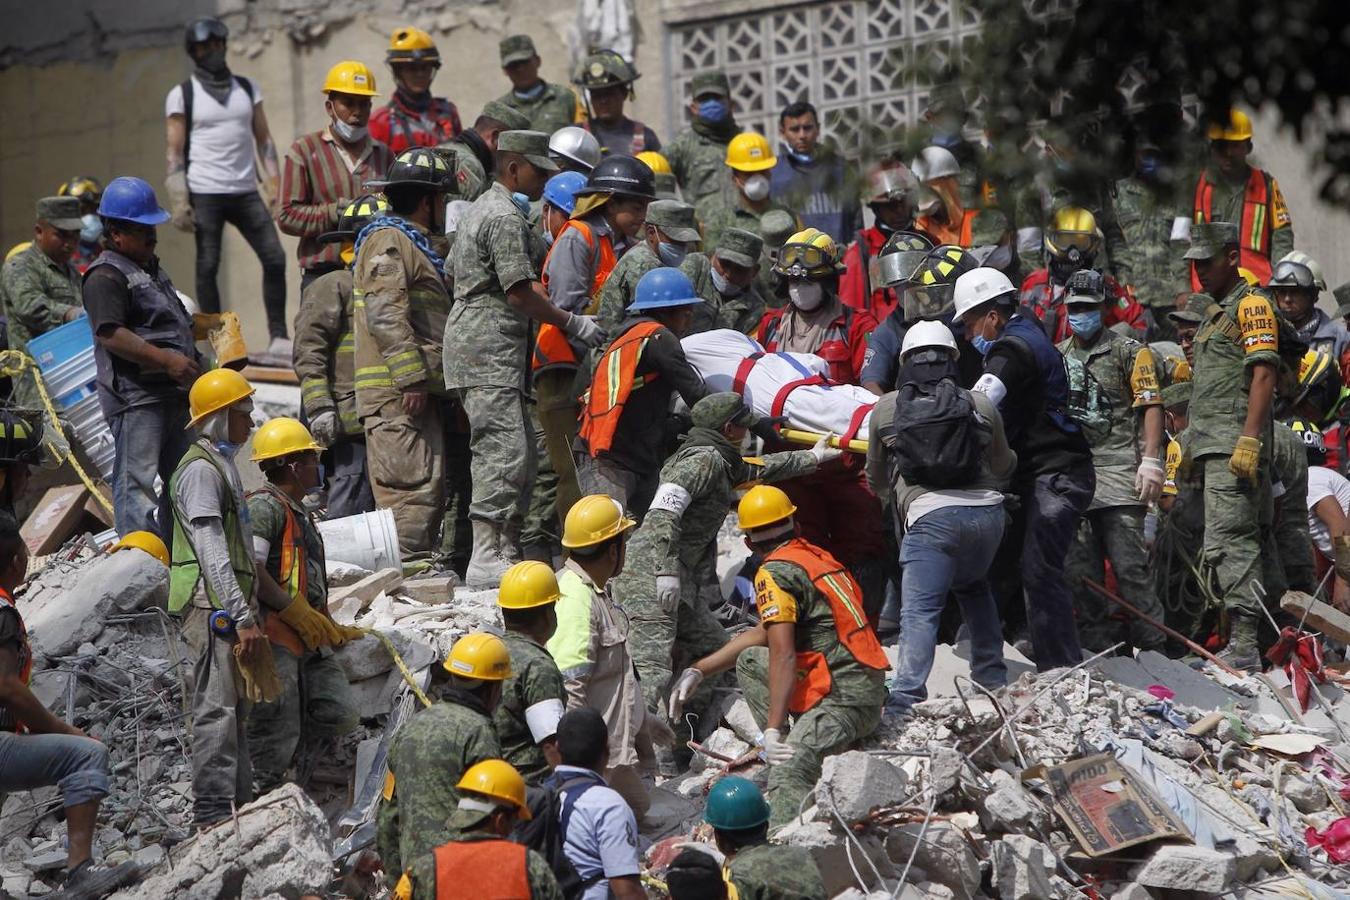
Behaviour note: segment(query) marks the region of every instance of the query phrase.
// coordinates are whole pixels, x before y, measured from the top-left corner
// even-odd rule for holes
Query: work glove
[[[821,436],[811,448],[810,451],[815,458],[818,465],[821,465],[832,460],[839,458],[844,452],[840,449],[829,446],[829,440],[834,436],[828,433]]]
[[[679,676],[671,690],[669,705],[669,718],[673,721],[679,721],[684,704],[697,689],[704,679],[703,673],[697,669],[691,667],[684,670]]]
[[[1164,469],[1161,461],[1155,458],[1144,457],[1141,461],[1135,476],[1135,490],[1140,500],[1146,504],[1156,502],[1161,495],[1164,479]]]
[[[326,410],[311,419],[309,429],[316,442],[327,449],[335,442],[338,432],[338,416],[335,410]]]
[[[781,425],[786,424],[788,420],[786,416],[769,416],[757,418],[750,428],[751,433],[765,441],[781,439],[776,428]]]
[[[1240,436],[1229,461],[1229,469],[1235,476],[1251,481],[1255,481],[1260,456],[1261,444],[1257,438],[1248,436]]]
[[[354,640],[359,640],[363,638],[367,635],[367,631],[362,628],[333,623],[340,635],[340,639],[333,646],[340,646]]]
[[[342,643],[346,640],[336,624],[328,617],[314,609],[304,597],[298,597],[278,613],[281,620],[294,629],[308,650],[314,650],[324,646],[334,646]]]
[[[680,601],[681,583],[679,576],[675,575],[657,575],[656,580],[656,595],[659,605],[663,612],[670,613],[676,609]]]
[[[186,176],[186,169],[167,175],[166,186],[169,199],[172,224],[181,231],[191,233],[195,231],[195,219],[190,199]]]
[[[1350,534],[1337,536],[1333,540],[1333,544],[1335,561],[1334,566],[1337,577],[1350,582]]]
[[[275,701],[282,696],[282,686],[277,674],[273,656],[269,646],[263,644],[261,650],[247,655],[242,653],[242,645],[236,643],[233,650],[236,664],[244,683],[244,694],[249,701],[256,704]]]
[[[764,758],[769,765],[780,765],[791,760],[795,754],[795,750],[783,740],[780,729],[766,729],[763,734]]]
[[[564,330],[567,335],[587,348],[598,346],[604,341],[606,336],[604,331],[597,323],[596,317],[592,316],[572,314],[567,323]]]

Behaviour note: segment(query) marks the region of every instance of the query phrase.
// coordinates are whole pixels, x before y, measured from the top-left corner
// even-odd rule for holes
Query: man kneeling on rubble
[[[684,704],[705,677],[736,667],[738,680],[757,723],[764,727],[762,743],[769,768],[768,792],[772,828],[788,823],[819,779],[823,757],[844,750],[877,727],[886,695],[884,675],[889,663],[863,611],[861,588],[843,565],[826,552],[799,537],[793,515],[796,509],[784,491],[762,484],[751,489],[738,505],[738,521],[751,551],[764,557],[754,581],[760,623],[682,672],[671,692],[670,715],[677,720]],[[789,713],[796,717],[792,732],[785,736]]]
[[[108,868],[94,867],[91,857],[91,845],[100,803],[109,790],[108,747],[51,714],[29,689],[33,658],[25,626],[11,593],[25,578],[29,557],[16,520],[8,512],[0,512],[0,799],[6,793],[57,784],[62,792],[67,823],[68,857],[63,896],[73,898],[98,898],[135,878],[138,868],[130,863]]]

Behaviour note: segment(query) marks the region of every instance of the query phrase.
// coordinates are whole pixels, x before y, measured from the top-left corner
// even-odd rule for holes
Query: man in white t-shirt
[[[263,298],[271,340],[267,352],[291,358],[286,318],[286,260],[272,217],[279,194],[279,161],[262,106],[262,95],[256,81],[232,74],[225,59],[228,29],[218,18],[197,18],[186,27],[185,47],[195,66],[189,79],[170,89],[165,102],[168,172],[166,181],[175,228],[196,234],[196,299],[202,312],[219,312],[221,307],[216,278],[220,263],[223,227],[228,222],[236,227],[258,256],[263,270]],[[268,198],[265,202],[259,191],[255,153],[261,165]]]
[[[1350,506],[1350,481],[1335,470],[1325,466],[1326,454],[1322,433],[1316,426],[1302,419],[1294,419],[1290,426],[1303,441],[1308,459],[1308,491],[1307,500],[1309,531],[1313,545],[1326,562],[1331,563],[1336,571],[1333,599],[1338,608],[1350,608]]]

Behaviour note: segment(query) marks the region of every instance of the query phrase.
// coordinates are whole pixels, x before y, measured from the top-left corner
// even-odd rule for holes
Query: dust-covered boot
[[[1226,648],[1217,656],[1233,668],[1249,672],[1259,672],[1261,654],[1257,638],[1258,626],[1256,617],[1236,614],[1230,614],[1230,635]]]
[[[502,555],[501,545],[504,537],[494,522],[472,519],[473,545],[472,553],[465,575],[465,587],[475,590],[491,589],[498,587],[503,576],[512,563]]]

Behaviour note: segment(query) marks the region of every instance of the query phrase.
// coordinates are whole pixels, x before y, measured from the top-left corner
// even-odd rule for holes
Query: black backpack
[[[892,465],[908,485],[934,489],[968,487],[980,477],[988,439],[976,419],[974,405],[968,394],[948,377],[932,385],[908,382],[898,388],[893,422],[880,433],[883,443],[891,452]]]
[[[568,900],[581,897],[590,886],[603,879],[603,872],[586,880],[582,878],[564,851],[565,837],[575,803],[589,788],[604,783],[598,776],[589,773],[564,779],[555,773],[550,775],[540,786],[527,788],[527,802],[532,818],[518,824],[512,835],[512,840],[538,853],[547,861],[559,884],[563,895]]]

